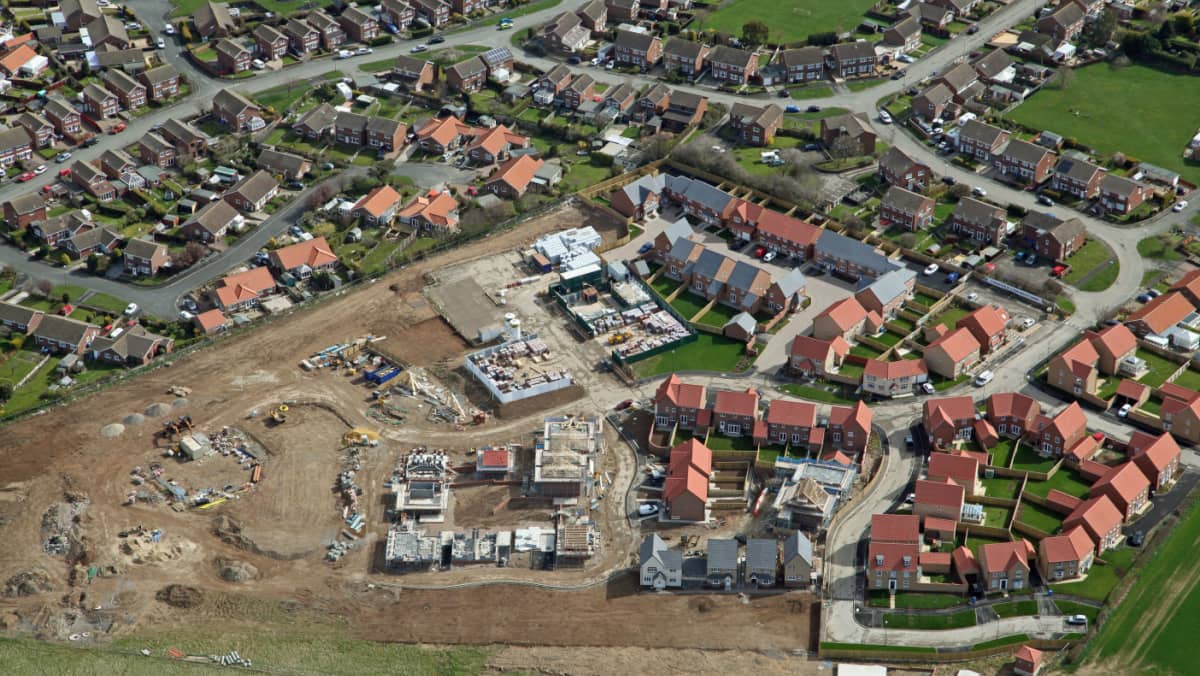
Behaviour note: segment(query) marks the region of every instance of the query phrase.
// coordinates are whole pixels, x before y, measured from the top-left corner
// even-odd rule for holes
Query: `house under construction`
[[[588,497],[592,494],[593,478],[597,456],[602,444],[602,421],[598,416],[558,416],[546,418],[542,437],[535,445],[534,487],[541,495],[554,498],[566,505],[582,497]]]
[[[394,508],[397,517],[411,516],[423,523],[439,523],[444,521],[444,512],[448,508],[450,488],[448,460],[444,451],[432,451],[425,449],[414,449],[403,458],[400,476],[393,482]]]

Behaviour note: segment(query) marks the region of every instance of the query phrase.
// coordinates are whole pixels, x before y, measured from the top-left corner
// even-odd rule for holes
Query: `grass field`
[[[708,302],[703,298],[694,294],[689,291],[681,292],[671,303],[671,306],[685,318],[690,319],[702,310]]]
[[[1139,381],[1141,384],[1159,388],[1181,365],[1143,349],[1138,349],[1136,353],[1137,357],[1145,360],[1149,370]]]
[[[884,623],[887,628],[902,629],[936,630],[975,626],[976,622],[975,610],[972,608],[944,615],[916,615],[890,614],[884,617]]]
[[[1045,498],[1051,490],[1056,489],[1078,498],[1083,498],[1088,492],[1091,485],[1075,473],[1063,467],[1050,478],[1046,481],[1030,481],[1026,486],[1025,492]]]
[[[1062,528],[1063,517],[1054,511],[1024,501],[1016,520],[1051,535],[1055,534]]]
[[[1128,547],[1123,547],[1119,549],[1107,551],[1101,556],[1105,563],[1093,565],[1084,580],[1050,585],[1056,593],[1075,595],[1095,601],[1104,601],[1122,577],[1128,574],[1138,550]],[[1189,540],[1189,547],[1197,544]],[[1187,567],[1190,567],[1190,560]]]
[[[1109,287],[1115,280],[1119,271],[1119,263],[1108,264],[1109,259],[1114,257],[1113,253],[1104,243],[1091,238],[1079,251],[1069,257],[1068,262],[1072,266],[1070,271],[1064,276],[1063,281],[1085,291],[1099,291]],[[1081,281],[1095,273],[1087,282],[1081,285]],[[1101,288],[1091,288],[1097,286]]]
[[[111,295],[103,293],[95,293],[86,298],[83,304],[89,307],[95,308],[116,315],[121,314],[128,305],[127,301]]]
[[[1143,239],[1138,242],[1137,247],[1138,253],[1145,258],[1166,260],[1171,261],[1182,260],[1182,255],[1174,249],[1172,241],[1164,238],[1163,236],[1152,236]]]
[[[863,20],[865,12],[874,4],[871,0],[841,0],[837,2],[826,0],[792,0],[786,3],[775,0],[731,0],[703,19],[702,27],[741,36],[743,24],[751,20],[758,20],[770,27],[770,41],[775,42],[799,42],[816,33],[851,31]]]
[[[254,93],[250,98],[263,105],[272,107],[281,114],[287,111],[297,101],[313,89],[306,81],[292,81],[287,83]]]
[[[966,604],[965,597],[954,594],[932,593],[896,592],[895,607],[909,609],[942,609]],[[888,592],[881,590],[872,590],[869,603],[873,607],[880,607],[887,608],[889,604]]]
[[[999,477],[993,478],[985,478],[981,480],[983,486],[988,497],[992,497],[1006,499],[1010,499],[1014,498],[1020,481],[1015,479]]]
[[[38,352],[31,350],[21,350],[11,354],[0,366],[0,382],[7,382],[15,386],[23,378],[35,367],[42,357]]]
[[[648,377],[672,372],[698,370],[727,372],[733,370],[743,358],[745,344],[722,336],[700,333],[697,341],[654,356],[635,364],[634,369],[638,377]]]
[[[1192,643],[1195,639],[1195,618],[1200,616],[1200,590],[1194,553],[1200,546],[1200,508],[1193,506],[1164,543],[1154,551],[1153,557],[1139,574],[1138,580],[1102,627],[1087,657],[1087,661],[1110,668],[1110,673],[1195,673],[1196,666]]]
[[[1200,181],[1200,163],[1185,162],[1180,153],[1195,132],[1196,125],[1193,113],[1200,107],[1200,84],[1195,77],[1173,74],[1143,66],[1111,67],[1105,63],[1074,70],[1073,81],[1064,89],[1044,88],[1010,113],[1009,118],[1032,128],[1050,130],[1067,137],[1073,137],[1105,156],[1119,151],[1177,172],[1191,182]],[[1112,114],[1114,101],[1121,101],[1121,115]]]
[[[1036,615],[1038,611],[1038,605],[1036,601],[1030,600],[1021,600],[997,604],[991,607],[1002,618]]]
[[[859,399],[842,396],[836,392],[831,392],[819,387],[795,383],[789,384],[781,385],[780,389],[794,396],[811,401],[817,401],[838,404],[853,404]]]
[[[1001,438],[993,448],[989,449],[990,457],[990,463],[996,467],[1007,467],[1017,441],[1010,438]]]
[[[1039,472],[1047,472],[1058,461],[1052,457],[1043,457],[1037,453],[1032,445],[1023,444],[1018,447],[1015,459],[1012,465],[1012,469]]]

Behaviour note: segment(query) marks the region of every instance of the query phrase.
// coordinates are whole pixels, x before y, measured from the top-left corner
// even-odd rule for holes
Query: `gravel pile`
[[[122,421],[126,426],[134,426],[143,424],[146,420],[142,414],[134,413],[124,417]]]
[[[156,403],[147,407],[144,412],[147,417],[159,417],[167,415],[170,413],[171,409],[169,405],[162,403]]]
[[[110,438],[114,438],[120,436],[125,430],[124,424],[114,423],[103,427],[100,432],[103,437]]]
[[[189,404],[189,400],[186,398],[177,398],[172,402],[172,406],[176,408],[180,408],[185,407]]]

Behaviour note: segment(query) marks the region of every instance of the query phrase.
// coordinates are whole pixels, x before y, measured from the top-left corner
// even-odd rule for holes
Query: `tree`
[[[1115,152],[1112,156],[1110,160],[1111,164],[1117,167],[1124,168],[1127,162],[1127,159],[1124,153],[1119,152]]]
[[[5,381],[0,383],[0,401],[8,401],[12,396],[14,389],[13,385],[9,382]]]
[[[48,298],[54,286],[47,280],[40,280],[35,284],[36,288],[40,293],[43,296]]]
[[[970,194],[970,188],[966,185],[962,183],[957,183],[949,189],[949,195],[956,200],[960,200]]]
[[[1174,24],[1170,21],[1162,21],[1157,32],[1157,37],[1161,40],[1168,40],[1175,35]]]
[[[1195,33],[1195,26],[1193,17],[1188,11],[1180,11],[1173,18],[1175,32],[1181,35],[1192,37]]]
[[[313,235],[317,237],[323,237],[328,240],[336,232],[336,228],[332,222],[325,221],[318,224],[312,228]]]
[[[71,300],[70,293],[64,291],[61,295],[61,302],[65,305],[70,304]]]
[[[70,256],[66,253],[62,253],[60,256],[60,263],[63,267],[67,267],[71,264],[71,260]]]
[[[742,40],[752,45],[758,45],[765,44],[769,39],[770,28],[762,21],[754,20],[743,24],[742,29]]]
[[[1100,14],[1095,21],[1086,24],[1082,33],[1081,40],[1084,46],[1092,48],[1102,48],[1113,38],[1117,25],[1115,13],[1105,9]]]
[[[836,159],[842,159],[852,157],[859,154],[859,145],[856,140],[846,134],[837,137],[828,148],[830,156]]]

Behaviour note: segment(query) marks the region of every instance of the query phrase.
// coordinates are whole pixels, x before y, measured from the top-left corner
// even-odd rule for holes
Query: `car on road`
[[[427,51],[428,47],[425,45],[416,45],[410,49],[410,53],[419,53]]]
[[[772,251],[769,251],[763,256],[762,260],[765,262],[770,262],[774,260],[777,256],[776,252]]]
[[[445,43],[445,38],[442,36],[432,36],[426,43],[430,45]]]
[[[765,246],[758,246],[754,251],[754,257],[761,259],[766,254],[767,250]]]
[[[977,375],[974,380],[975,386],[980,387],[984,386],[991,382],[994,378],[994,373],[989,370],[985,370]]]
[[[966,300],[970,302],[974,302],[978,300],[979,296],[980,295],[976,292],[971,291],[966,296]]]
[[[351,50],[343,49],[338,51],[335,55],[334,59],[347,59],[352,57],[355,55]]]
[[[890,114],[885,110],[879,110],[879,119],[881,123],[886,124],[891,124],[893,120]]]
[[[1042,205],[1047,206],[1054,206],[1055,204],[1054,200],[1046,195],[1042,194],[1037,196],[1037,202]]]
[[[1070,615],[1066,617],[1066,623],[1070,625],[1086,625],[1088,621],[1086,616],[1081,614],[1076,614],[1074,615]]]
[[[1120,418],[1126,418],[1132,409],[1132,404],[1126,403],[1117,411],[1117,416]]]
[[[806,108],[806,112],[813,113],[820,112],[821,109],[820,106],[814,105],[810,105]]]
[[[941,179],[944,184],[949,185],[953,185],[956,183],[956,179],[953,176],[945,175]]]
[[[1133,533],[1129,538],[1129,542],[1130,546],[1135,547],[1140,547],[1144,542],[1144,531],[1138,530]]]
[[[782,89],[777,92],[777,98],[790,98],[790,93],[786,89]]]
[[[929,395],[933,395],[936,391],[932,383],[926,382],[921,384],[921,388],[925,393]]]
[[[175,35],[176,31],[175,27],[171,24],[167,24],[165,27],[163,32],[167,35]]]
[[[796,105],[789,105],[785,107],[785,113],[800,113],[801,111],[800,107]]]
[[[956,272],[952,272],[945,277],[945,282],[952,285],[957,283],[960,277],[960,273]]]
[[[658,513],[659,509],[659,505],[656,503],[643,503],[638,506],[638,516],[649,516]]]
[[[1172,209],[1173,212],[1180,212],[1188,207],[1188,200],[1181,200],[1176,202]]]
[[[294,190],[302,190],[306,187],[303,182],[296,180],[290,180],[285,184],[287,189]]]
[[[83,147],[90,147],[94,146],[99,143],[99,138],[93,135],[86,139],[83,143]]]
[[[124,122],[121,122],[112,127],[109,133],[112,134],[117,134],[122,132],[126,130],[127,126]]]
[[[16,180],[19,182],[27,182],[31,180],[35,177],[35,173],[27,171],[19,175]]]
[[[1055,264],[1050,273],[1052,277],[1061,277],[1068,269],[1066,265],[1060,264]]]
[[[157,38],[156,39],[156,45],[157,49],[165,49],[165,41],[163,38],[159,37]]]
[[[987,195],[987,190],[980,186],[974,186],[971,190],[972,194],[977,195],[975,196],[983,197]]]
[[[123,314],[130,317],[134,316],[138,313],[139,309],[138,303],[130,303],[124,308]]]
[[[653,248],[653,242],[646,242],[639,248],[637,253],[640,255],[647,253]]]
[[[901,80],[904,76],[904,71],[898,71],[893,73],[890,77],[891,80]]]
[[[46,172],[46,165],[38,165],[34,170],[34,175],[40,175]]]
[[[923,272],[924,275],[928,276],[936,274],[940,269],[939,265],[936,263],[932,263],[924,269]]]
[[[729,246],[730,250],[737,251],[743,248],[748,244],[748,240],[738,239],[732,242]]]
[[[568,65],[578,65],[582,63],[582,60],[580,56],[574,55],[576,56],[570,56],[567,60]]]
[[[373,49],[369,47],[364,46],[360,46],[355,49],[355,55],[368,55],[373,53]]]
[[[69,168],[63,168],[58,173],[58,177],[64,179],[69,178],[72,174],[72,170]],[[46,187],[49,188],[48,184]]]

